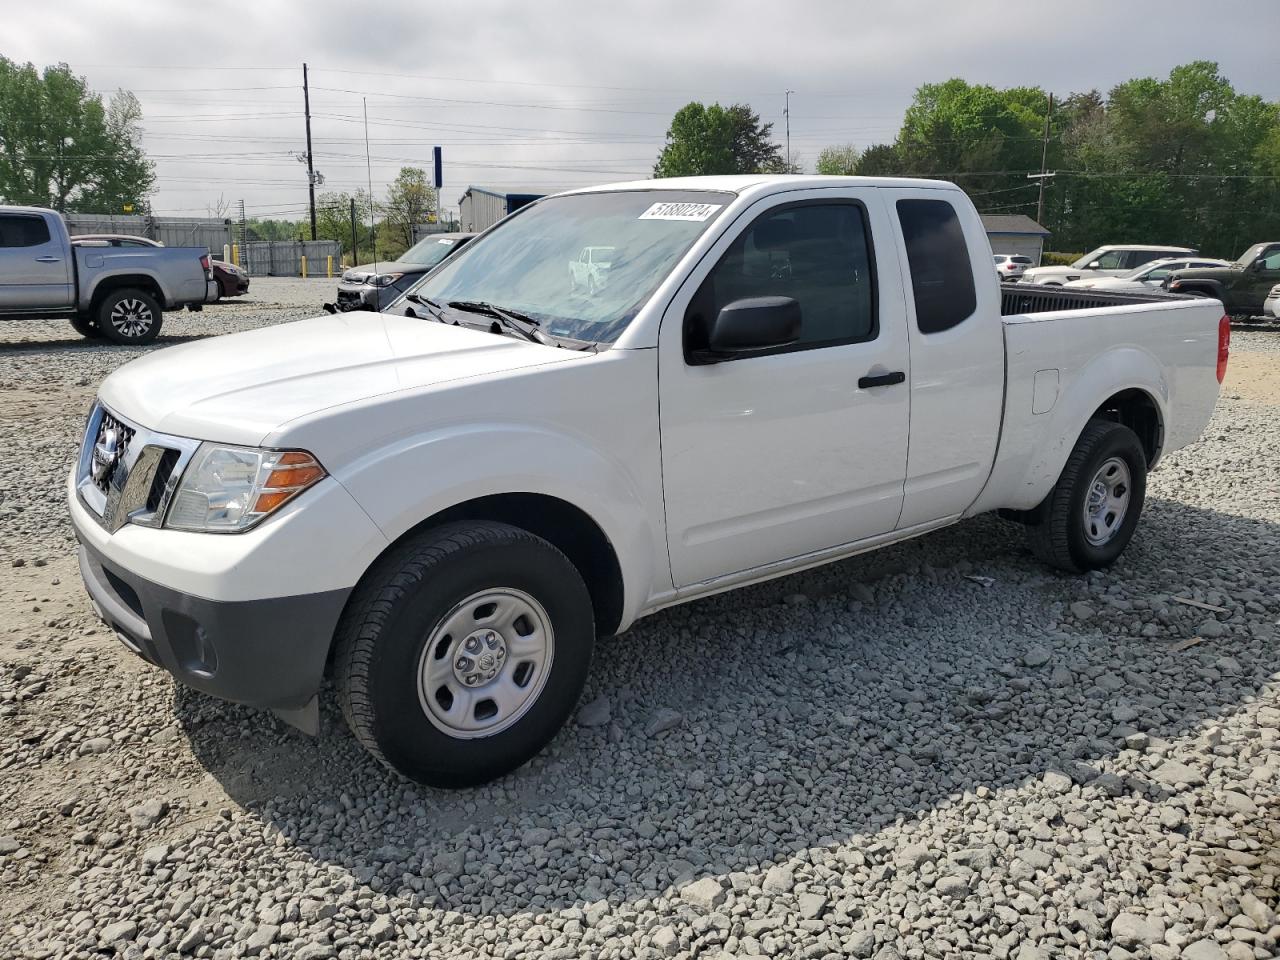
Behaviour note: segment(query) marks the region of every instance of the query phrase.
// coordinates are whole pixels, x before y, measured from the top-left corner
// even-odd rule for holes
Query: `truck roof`
[[[50,208],[46,208],[34,206],[16,205],[0,205],[0,211],[8,213],[37,214],[52,214],[58,216],[57,211]]]
[[[741,193],[748,191],[758,192],[839,186],[843,185],[881,187],[917,187],[961,191],[957,185],[947,181],[909,178],[772,174],[749,174],[648,179],[597,185],[563,192],[568,193],[583,193],[628,190],[702,190]]]
[[[1098,248],[1119,251],[1131,251],[1135,250],[1154,251],[1167,251],[1179,253],[1196,253],[1195,248],[1180,246],[1171,246],[1152,244],[1108,244]]]

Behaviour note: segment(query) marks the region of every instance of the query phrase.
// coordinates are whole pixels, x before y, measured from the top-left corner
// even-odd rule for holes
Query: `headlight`
[[[199,448],[184,472],[164,524],[167,528],[206,532],[241,532],[253,526],[325,476],[327,472],[309,452],[297,450],[282,451],[220,445],[205,443]]]
[[[404,275],[403,273],[389,273],[370,276],[368,282],[375,286],[382,287],[390,286]]]

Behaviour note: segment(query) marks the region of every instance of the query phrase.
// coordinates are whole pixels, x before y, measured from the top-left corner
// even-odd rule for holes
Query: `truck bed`
[[[1126,391],[1143,391],[1154,403],[1160,415],[1152,468],[1162,455],[1199,439],[1212,414],[1219,388],[1216,373],[1222,304],[1215,300],[1174,295],[1113,293],[1039,288],[1017,289],[1014,283],[1001,285],[1006,364],[1006,389],[1000,445],[986,489],[965,514],[972,515],[1000,506],[1029,509],[1039,502],[1060,473],[1075,440],[1089,419],[1099,412],[1098,398]]]

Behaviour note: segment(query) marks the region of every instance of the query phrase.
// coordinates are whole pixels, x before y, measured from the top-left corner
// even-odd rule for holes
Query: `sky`
[[[379,197],[403,165],[430,167],[432,145],[444,149],[444,208],[455,207],[467,185],[516,186],[541,192],[649,176],[673,112],[690,100],[749,103],[784,142],[785,91],[791,90],[791,155],[809,171],[824,144],[891,142],[917,86],[958,76],[975,83],[1039,86],[1059,94],[1110,87],[1134,76],[1164,76],[1180,62],[1214,59],[1237,90],[1280,101],[1280,1],[1225,6],[1209,26],[1205,0],[1167,0],[1157,5],[1109,0],[1046,4],[1000,0],[797,0],[763,3],[752,0],[653,0],[623,6],[591,0],[546,0],[542,3],[310,0],[304,4],[264,0],[195,4],[171,0],[58,0],[23,6],[22,17],[6,17],[0,55],[41,66],[65,61],[98,92],[132,89],[144,106],[144,146],[158,169],[152,208],[160,214],[234,216],[242,199],[248,216],[302,219],[307,209],[301,65],[309,64],[314,159],[326,190],[352,191],[367,185],[363,108],[367,100],[373,191]]]

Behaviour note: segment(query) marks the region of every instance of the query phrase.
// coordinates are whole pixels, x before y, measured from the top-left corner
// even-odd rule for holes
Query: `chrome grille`
[[[199,441],[156,433],[127,421],[98,402],[91,412],[77,467],[76,486],[79,499],[106,529],[113,532],[129,522],[147,526],[160,526],[183,470],[199,445]]]
[[[91,481],[105,494],[109,493],[112,478],[129,453],[129,448],[136,431],[109,413],[104,409],[100,422],[92,440],[91,458]],[[101,456],[98,452],[107,447],[111,448],[112,456],[111,460],[98,463]]]

